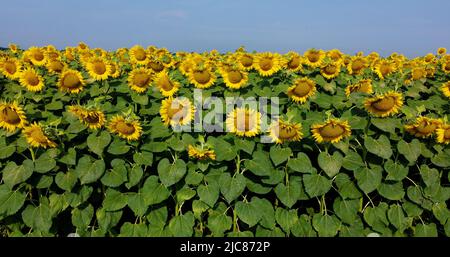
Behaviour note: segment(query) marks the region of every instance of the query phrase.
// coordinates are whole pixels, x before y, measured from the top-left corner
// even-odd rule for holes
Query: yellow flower
[[[58,84],[57,84],[60,90],[65,91],[72,93],[78,93],[83,90],[85,83],[81,74],[79,71],[75,70],[67,69],[69,70],[65,70],[60,76],[59,79]]]
[[[450,74],[450,60],[446,60],[448,61],[442,62],[442,71],[447,74]]]
[[[344,138],[351,135],[351,130],[350,126],[347,121],[342,121],[338,119],[330,118],[326,122],[319,124],[315,124],[311,126],[311,131],[316,142],[320,143],[325,142],[337,143]]]
[[[89,50],[89,46],[85,43],[83,42],[79,42],[77,48],[79,51],[85,51]]]
[[[373,93],[372,84],[372,80],[370,79],[363,79],[365,80],[361,80],[355,84],[351,85],[348,85],[345,90],[346,96],[349,97],[351,93],[356,92],[360,92],[364,93],[371,94]]]
[[[349,74],[356,75],[361,74],[363,70],[367,67],[368,64],[366,59],[364,57],[360,56],[355,56],[350,59],[348,64],[347,65],[347,69],[349,73]]]
[[[170,97],[174,95],[179,89],[180,87],[180,83],[171,79],[168,74],[167,71],[163,71],[159,73],[158,74],[155,80],[155,84],[159,89],[161,93],[164,97]]]
[[[141,135],[142,131],[142,128],[139,121],[137,120],[130,119],[126,119],[125,117],[118,115],[116,115],[111,119],[109,123],[108,128],[111,132],[116,134],[120,137],[125,139],[129,141],[134,141],[139,139]]]
[[[334,62],[339,62],[343,60],[344,55],[340,50],[336,49],[333,49],[327,52],[327,56]]]
[[[402,95],[399,93],[392,91],[387,92],[387,93],[375,96],[376,97],[367,98],[364,103],[366,110],[376,117],[386,117],[398,113],[403,104]]]
[[[240,65],[242,69],[247,71],[252,69],[253,67],[254,62],[254,58],[252,54],[250,53],[239,53],[238,55],[237,53],[239,64]]]
[[[436,133],[437,137],[436,140],[438,143],[449,144],[450,144],[450,126],[449,124],[445,124],[438,128],[436,129]]]
[[[44,83],[43,79],[33,68],[29,67],[20,73],[20,79],[19,77],[20,84],[30,91],[35,92],[41,91],[44,87]]]
[[[258,112],[252,109],[244,108],[236,108],[227,115],[226,124],[227,131],[235,134],[239,136],[253,137],[260,133],[261,113]]]
[[[135,63],[141,65],[146,65],[149,61],[148,55],[146,51],[143,47],[139,45],[134,45],[129,51],[130,59],[132,63]]]
[[[440,48],[438,48],[437,54],[440,55],[445,55],[447,51],[447,49],[442,47]]]
[[[433,135],[437,128],[440,128],[443,123],[442,120],[438,119],[433,119],[421,116],[416,118],[416,121],[412,124],[405,125],[405,130],[411,134],[417,137],[425,138]]]
[[[442,84],[441,89],[441,90],[446,97],[450,98],[450,81],[447,82]]]
[[[211,87],[215,82],[216,80],[216,76],[212,70],[211,68],[202,68],[196,67],[198,68],[192,68],[189,73],[188,78],[189,76],[189,82],[195,86],[196,88],[203,89]]]
[[[303,70],[301,69],[304,67],[302,66],[304,61],[302,57],[302,56],[295,52],[288,52],[285,57],[285,65],[287,69],[294,72]]]
[[[32,63],[33,65],[40,66],[44,66],[46,62],[47,61],[45,52],[43,49],[36,47],[31,47],[23,54],[26,55]]]
[[[15,53],[19,52],[17,51],[19,50],[17,45],[15,44],[11,44],[13,43],[9,44],[8,46],[11,51],[11,52]]]
[[[427,76],[427,69],[426,71],[425,67],[415,67],[417,68],[413,68],[411,72],[411,79],[413,80],[417,80],[428,77]]]
[[[287,94],[294,102],[303,104],[304,103],[305,103],[307,99],[315,94],[316,90],[316,85],[314,81],[308,78],[304,77],[305,78],[299,78],[295,80],[292,86],[288,88]]]
[[[156,73],[158,73],[164,70],[165,68],[164,64],[158,60],[149,60],[149,61],[146,66],[148,68],[152,70]]]
[[[82,122],[91,129],[98,129],[104,126],[106,120],[105,117],[104,113],[100,110],[96,109],[87,108],[77,105],[71,105],[73,106],[69,106],[68,111],[74,115]]]
[[[105,60],[99,57],[92,57],[87,61],[86,68],[90,77],[94,79],[95,80],[99,81],[108,79],[109,74],[111,74],[111,65]]]
[[[35,122],[29,126],[23,127],[25,128],[21,131],[25,137],[27,141],[31,146],[36,148],[38,147],[49,148],[47,147],[53,148],[57,146],[56,143],[49,139],[45,132],[41,126],[41,125]]]
[[[141,93],[145,92],[152,82],[154,77],[151,71],[145,68],[141,67],[142,68],[133,69],[130,73],[128,77],[128,84],[131,89],[139,93]]]
[[[19,78],[20,76],[20,72],[22,68],[22,63],[18,60],[15,58],[7,58],[3,60],[0,60],[0,71],[8,78],[14,80]]]
[[[292,123],[284,121],[280,119],[273,122],[272,123],[269,128],[269,135],[275,143],[280,144],[284,143],[285,142],[298,141],[302,140],[303,134],[301,131],[303,126],[299,123]]]
[[[0,127],[8,131],[9,132],[13,132],[18,128],[23,128],[27,123],[26,117],[24,112],[22,108],[15,102],[12,103],[0,102]]]
[[[338,76],[340,72],[341,68],[341,63],[339,62],[333,62],[325,65],[321,68],[321,72],[322,76],[329,80],[334,78]]]
[[[225,83],[225,85],[229,88],[234,89],[238,89],[246,85],[248,81],[248,76],[247,72],[242,71],[238,69],[230,68],[226,69],[222,69],[221,74]]]
[[[258,53],[255,57],[254,63],[253,65],[260,75],[265,77],[267,76],[271,76],[282,68],[282,60],[278,53],[274,53],[266,52],[264,53]]]
[[[121,74],[121,70],[119,65],[115,62],[112,62],[110,63],[111,67],[110,74],[108,74],[110,77],[114,78],[118,78]]]
[[[216,159],[216,155],[214,151],[206,147],[199,147],[189,144],[188,147],[188,153],[189,157],[201,160],[204,160],[209,159],[214,160]]]
[[[46,65],[47,70],[52,74],[58,74],[62,73],[62,71],[66,68],[67,64],[61,61],[57,60],[49,60]]]
[[[304,58],[305,64],[313,68],[316,68],[321,66],[325,57],[326,56],[324,51],[323,50],[309,49],[304,54]]]
[[[181,125],[182,126],[188,124],[193,120],[195,111],[194,107],[190,101],[186,98],[174,98],[170,97],[163,100],[160,109],[160,114],[163,122],[167,127],[170,123],[171,126],[177,126]]]
[[[395,71],[395,65],[392,61],[386,60],[380,60],[374,67],[374,71],[378,76],[380,79],[384,79],[387,76]]]

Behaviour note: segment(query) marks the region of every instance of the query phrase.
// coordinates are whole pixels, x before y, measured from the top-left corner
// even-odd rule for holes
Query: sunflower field
[[[325,237],[330,236],[450,236],[450,212],[448,206],[450,195],[450,123],[448,119],[450,108],[450,56],[443,47],[424,56],[411,59],[396,53],[382,58],[378,53],[347,55],[336,49],[327,51],[311,49],[303,53],[248,52],[242,47],[233,52],[221,53],[215,50],[203,53],[171,52],[164,48],[136,46],[109,51],[80,44],[60,50],[51,45],[22,49],[13,44],[0,52],[0,236],[66,236],[72,232],[82,236],[259,236]],[[223,119],[215,131],[193,130],[198,117],[208,116],[207,100],[197,103],[194,96],[197,89],[204,98],[277,98],[278,115],[270,115],[273,105],[254,108],[236,105],[229,111],[213,115]]]

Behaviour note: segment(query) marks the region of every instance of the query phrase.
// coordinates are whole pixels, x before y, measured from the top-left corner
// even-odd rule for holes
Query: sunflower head
[[[437,53],[438,55],[442,55],[441,56],[446,54],[447,53],[447,49],[442,47],[440,48],[438,48]]]
[[[89,108],[78,105],[71,105],[73,106],[69,106],[68,111],[74,115],[83,123],[89,128],[92,129],[98,129],[104,126],[106,120],[105,118],[105,114],[100,110],[96,108]]]
[[[322,67],[320,73],[321,71],[322,76],[329,80],[330,79],[332,79],[338,76],[340,72],[341,68],[341,62],[330,62]]]
[[[7,59],[0,60],[0,70],[3,74],[6,77],[13,80],[17,79],[20,77],[20,73],[22,68],[22,63],[18,60],[14,58],[5,58]]]
[[[417,117],[415,122],[411,124],[405,125],[405,130],[411,134],[417,137],[425,138],[433,135],[436,130],[437,129],[441,127],[443,123],[441,119],[434,119],[426,117],[420,116],[421,117]]]
[[[170,78],[168,72],[164,71],[157,74],[155,81],[155,84],[159,89],[162,95],[166,97],[170,97],[174,95],[179,89],[180,87],[180,83]]]
[[[247,71],[252,69],[253,68],[254,60],[254,56],[250,53],[241,52],[237,54],[238,58],[238,62],[242,69]]]
[[[79,71],[75,70],[67,69],[69,70],[66,70],[61,74],[59,79],[58,84],[57,84],[60,90],[72,93],[78,93],[83,90],[85,83],[81,74]]]
[[[134,119],[126,117],[119,115],[115,115],[110,121],[108,127],[111,132],[116,134],[120,137],[128,140],[129,141],[134,141],[139,139],[142,133],[142,128],[139,121],[136,119]]]
[[[355,75],[361,74],[363,71],[368,65],[367,59],[361,56],[353,56],[349,61],[347,65],[347,69],[350,74]]]
[[[295,52],[290,52],[286,55],[285,60],[285,62],[284,62],[287,69],[294,72],[302,70],[304,61],[302,56]]]
[[[186,98],[174,98],[170,97],[163,100],[160,109],[160,114],[163,122],[166,126],[170,125],[174,127],[186,125],[190,123],[193,119],[195,110],[193,104]]]
[[[402,94],[392,91],[390,91],[384,94],[379,94],[374,97],[367,98],[364,103],[366,110],[373,115],[377,117],[386,117],[398,113],[403,104]]]
[[[203,144],[200,146],[196,146],[189,144],[188,147],[188,154],[190,158],[192,158],[200,160],[208,160],[206,159],[214,160],[216,159],[216,155],[214,151],[207,146]]]
[[[57,146],[55,142],[50,139],[49,138],[45,128],[41,125],[35,122],[29,126],[24,127],[22,131],[22,133],[25,137],[30,146],[35,148],[39,147],[46,148],[53,148]]]
[[[28,67],[20,73],[20,79],[19,77],[20,84],[30,91],[35,92],[41,91],[44,87],[44,81],[42,77],[38,74],[36,70],[30,67]]]
[[[151,84],[153,80],[154,76],[152,72],[148,69],[141,67],[142,68],[133,69],[130,73],[128,77],[128,84],[131,89],[138,93],[142,93],[146,91]]]
[[[326,56],[324,51],[323,50],[309,49],[304,54],[304,56],[305,64],[313,68],[320,67],[322,64],[325,57]]]
[[[225,83],[225,85],[229,88],[234,89],[238,89],[244,86],[248,81],[248,73],[237,68],[231,67],[229,68],[222,69],[221,74]]]
[[[114,62],[110,62],[111,68],[109,76],[113,78],[118,78],[121,74],[121,69],[118,63]]]
[[[269,130],[269,135],[272,139],[272,141],[278,144],[281,144],[285,142],[298,141],[302,140],[303,134],[301,131],[302,127],[300,123],[294,123],[282,120],[283,119],[279,119],[271,123]]]
[[[98,81],[104,80],[108,79],[109,74],[111,74],[111,66],[108,61],[100,57],[92,57],[87,61],[86,66],[87,70],[91,78]]]
[[[62,71],[66,68],[67,64],[59,60],[54,59],[47,61],[46,67],[49,72],[53,74],[58,74],[62,73]]]
[[[212,69],[202,65],[200,66],[194,67],[189,71],[189,75],[188,75],[190,83],[193,84],[196,88],[203,89],[211,87],[215,82],[217,78]]]
[[[448,82],[443,83],[441,87],[441,90],[446,97],[450,98],[450,81],[446,81]]]
[[[380,79],[384,79],[384,78],[392,73],[396,70],[396,66],[394,62],[390,60],[381,60],[375,65],[374,70]]]
[[[24,128],[27,124],[27,122],[25,114],[23,110],[17,103],[17,102],[8,103],[4,102],[0,102],[0,127],[8,131],[9,132],[13,132],[18,128]]]
[[[17,45],[16,44],[12,44],[12,43],[8,45],[8,49],[9,48],[11,52],[16,53],[17,53],[19,49]]]
[[[139,45],[134,45],[129,51],[130,59],[132,63],[134,63],[142,65],[146,65],[149,61],[148,54],[146,50],[141,46]]]
[[[348,85],[345,90],[346,96],[349,97],[351,93],[356,92],[364,93],[368,94],[372,94],[373,93],[372,80],[370,79],[365,79],[361,80],[357,83],[356,84]]]
[[[287,93],[288,95],[294,102],[303,104],[304,103],[305,103],[307,99],[315,94],[316,90],[316,85],[314,81],[308,78],[304,77],[305,78],[299,78],[294,81],[293,85],[289,87]]]
[[[273,74],[277,72],[282,68],[283,64],[283,63],[282,59],[280,55],[275,53],[266,52],[264,53],[258,53],[255,57],[254,63],[253,65],[260,75],[264,77],[273,75]]]
[[[258,111],[252,109],[244,108],[236,108],[227,115],[226,124],[227,131],[235,134],[239,136],[252,137],[256,136],[260,133],[261,115]]]
[[[450,144],[450,125],[448,124],[443,124],[442,126],[436,129],[436,141],[439,143],[446,144]]]
[[[44,49],[36,47],[32,47],[28,49],[25,54],[29,59],[33,65],[40,66],[44,66],[47,60],[46,58],[46,54]]]
[[[351,135],[351,130],[350,126],[347,121],[342,121],[338,119],[330,118],[325,122],[319,124],[315,124],[311,126],[311,131],[316,142],[320,143],[325,142],[337,143],[344,138]]]

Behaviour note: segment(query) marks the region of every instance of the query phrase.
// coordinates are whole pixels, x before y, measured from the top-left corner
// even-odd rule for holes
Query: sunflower
[[[399,93],[392,91],[390,91],[384,94],[379,94],[374,97],[368,98],[365,100],[364,105],[368,112],[372,114],[377,117],[386,117],[398,113],[400,109],[403,104],[402,95]]]
[[[146,66],[148,68],[152,70],[156,73],[162,72],[165,68],[164,64],[161,61],[157,60],[149,60],[149,61]]]
[[[73,114],[82,122],[91,129],[98,129],[104,126],[105,122],[105,117],[104,113],[100,110],[99,109],[87,108],[77,105],[71,105],[73,106],[69,106],[68,111]]]
[[[417,80],[428,77],[427,76],[427,69],[426,71],[425,67],[417,67],[413,69],[412,68],[411,75],[411,79],[413,80]]]
[[[166,97],[170,97],[174,95],[179,89],[180,87],[180,83],[171,79],[168,74],[167,71],[165,71],[158,73],[155,80],[155,84],[159,89],[162,95]]]
[[[139,45],[135,45],[129,50],[129,54],[131,62],[134,63],[141,65],[146,65],[149,61],[148,54],[145,49],[141,46]]]
[[[227,131],[235,134],[239,136],[253,137],[260,133],[261,113],[258,112],[252,109],[244,108],[236,108],[227,115],[226,124]]]
[[[10,79],[14,80],[19,78],[21,69],[22,69],[22,63],[18,60],[15,58],[7,58],[5,59],[0,61],[0,69],[4,75],[5,76]]]
[[[196,88],[203,89],[208,88],[212,86],[215,82],[216,80],[216,76],[212,70],[211,68],[201,67],[195,67],[190,70],[188,75],[189,81],[192,85],[193,83]]]
[[[30,91],[35,92],[41,91],[44,87],[44,82],[42,77],[37,73],[35,69],[29,67],[20,73],[20,79],[19,77],[20,84]]]
[[[302,70],[303,66],[303,60],[302,56],[295,52],[288,52],[285,58],[285,65],[287,69],[294,72]]]
[[[110,74],[108,74],[110,77],[114,78],[118,78],[121,74],[121,70],[119,65],[115,62],[112,62],[110,63],[111,67]]]
[[[225,83],[225,85],[229,88],[234,89],[238,89],[246,85],[248,81],[248,76],[247,72],[242,71],[238,69],[232,68],[228,68],[221,71],[221,74]]]
[[[142,132],[142,128],[139,121],[135,119],[127,118],[123,116],[119,115],[115,115],[110,121],[108,127],[111,132],[116,134],[120,136],[120,137],[129,140],[127,141],[131,141],[138,140],[140,137]]]
[[[255,56],[254,64],[253,65],[260,75],[265,77],[267,76],[271,76],[282,68],[282,59],[279,55],[279,54],[274,53],[267,52],[263,53],[260,53]]]
[[[349,73],[349,74],[356,75],[360,74],[368,65],[367,61],[364,57],[360,56],[354,56],[356,57],[352,57],[347,65],[347,69]]]
[[[320,143],[325,142],[337,143],[345,137],[351,136],[351,129],[347,121],[342,121],[338,119],[330,118],[326,122],[318,124],[311,125],[311,131],[316,142]]]
[[[441,89],[441,90],[446,97],[450,98],[450,81],[446,81],[448,82],[442,84]]]
[[[82,75],[79,71],[70,69],[66,70],[60,75],[59,80],[57,84],[59,89],[63,91],[66,91],[72,93],[78,93],[83,90],[85,83],[83,79]]]
[[[208,147],[204,145],[200,146],[200,147],[189,144],[188,147],[188,153],[189,157],[196,159],[202,160],[211,159],[209,160],[214,160],[216,159],[216,155],[215,152]]]
[[[102,58],[98,57],[93,57],[88,60],[86,64],[86,68],[90,77],[97,81],[101,80],[105,80],[108,79],[109,74],[111,74],[111,66],[107,61]]]
[[[441,127],[436,129],[436,134],[437,136],[436,140],[438,143],[449,144],[450,144],[450,125],[448,124],[443,124]]]
[[[46,67],[49,72],[49,73],[54,74],[58,74],[62,73],[62,71],[66,68],[67,64],[59,60],[52,60],[54,59],[50,60],[46,63]]]
[[[250,53],[239,53],[238,56],[239,65],[240,65],[242,69],[247,71],[252,69],[253,68],[254,60],[254,56]]]
[[[17,45],[16,44],[12,44],[12,43],[8,45],[8,49],[9,48],[11,52],[15,53],[19,52],[17,51],[19,50]]]
[[[445,55],[447,51],[447,49],[442,47],[440,48],[438,48],[437,53],[439,55]]]
[[[139,93],[141,93],[145,92],[152,82],[154,77],[151,71],[145,68],[141,67],[142,68],[133,69],[130,73],[128,77],[128,84],[131,89]]]
[[[302,78],[298,78],[294,81],[293,85],[289,87],[287,93],[288,95],[294,102],[303,104],[304,103],[305,103],[307,99],[315,94],[316,90],[316,85],[314,81],[308,78],[304,77]]]
[[[277,144],[281,144],[285,142],[294,141],[299,141],[303,138],[303,133],[301,131],[303,126],[299,123],[291,123],[280,119],[273,122],[272,123],[269,128],[269,135],[272,139],[274,143],[275,141]]]
[[[23,128],[27,123],[26,117],[24,112],[22,108],[17,104],[17,102],[10,103],[0,102],[0,127],[8,131],[9,132],[13,132],[18,128]]]
[[[359,92],[363,93],[372,94],[373,92],[372,84],[372,80],[370,79],[363,79],[365,80],[361,80],[357,83],[352,85],[348,85],[345,90],[345,93],[348,98],[352,92]]]
[[[322,64],[325,57],[326,56],[324,51],[323,50],[309,49],[304,54],[304,58],[305,64],[313,68],[320,67]]]
[[[25,137],[27,141],[31,146],[32,147],[39,147],[48,148],[48,147],[52,148],[57,146],[56,143],[49,139],[47,135],[41,125],[35,122],[29,126],[23,127],[25,128],[21,131]]]
[[[45,65],[47,60],[46,57],[45,51],[43,49],[36,47],[30,47],[25,53],[25,54],[29,59],[33,65],[39,66],[43,66]]]
[[[335,62],[339,62],[343,60],[344,55],[340,50],[336,49],[331,49],[333,50],[328,51],[326,55],[333,61]]]
[[[194,107],[190,101],[186,98],[175,98],[169,97],[162,101],[160,109],[160,114],[163,122],[167,127],[170,123],[171,126],[176,126],[180,125],[182,126],[188,124],[193,120],[195,111]]]
[[[77,46],[77,49],[82,52],[85,51],[89,50],[89,46],[85,43],[83,42],[79,42]]]
[[[433,134],[436,130],[437,129],[441,127],[443,123],[441,119],[433,119],[421,116],[417,117],[415,122],[411,124],[405,125],[405,130],[411,134],[417,137],[425,138],[433,135]]]
[[[341,63],[339,62],[332,62],[328,64],[327,64],[322,67],[320,73],[321,71],[322,76],[329,80],[334,78],[338,76],[340,72],[341,68]]]
[[[385,77],[389,75],[395,71],[395,65],[393,61],[385,60],[380,60],[374,67],[374,71],[378,76],[380,79],[384,79]]]
[[[442,62],[442,71],[447,74],[450,74],[450,60],[446,60],[448,61]]]

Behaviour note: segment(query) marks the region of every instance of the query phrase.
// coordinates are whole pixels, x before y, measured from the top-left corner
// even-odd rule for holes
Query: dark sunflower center
[[[158,62],[150,62],[149,64],[150,68],[154,70],[155,72],[159,72],[163,70],[164,68],[163,64],[162,64]]]
[[[300,81],[302,82],[298,82],[296,86],[293,91],[296,96],[301,97],[306,96],[311,91],[311,87],[309,83],[304,81]]]
[[[260,60],[259,64],[262,70],[267,71],[271,69],[273,65],[273,62],[271,58],[264,58]]]
[[[228,72],[228,77],[231,83],[239,83],[243,78],[242,74],[240,73],[242,72],[236,71],[232,71]]]
[[[10,107],[5,107],[2,111],[2,120],[9,124],[11,124],[15,125],[20,123],[21,121],[20,117],[14,109]]]
[[[41,61],[45,58],[43,53],[40,51],[36,51],[38,52],[35,52],[33,56],[35,60],[40,61]]]
[[[111,74],[114,74],[115,73],[117,69],[116,70],[116,65],[111,65]]]
[[[387,96],[372,103],[372,107],[380,111],[388,111],[392,109],[395,105],[395,98],[392,96]]]
[[[5,62],[3,66],[4,70],[6,70],[9,74],[13,74],[16,73],[17,69],[16,65],[14,63],[10,62]]]
[[[32,86],[37,86],[39,83],[39,78],[34,74],[28,74],[26,78],[27,83]]]
[[[209,82],[211,77],[210,73],[206,70],[202,70],[204,71],[195,71],[193,75],[194,75],[194,79],[199,83],[201,84],[205,84]]]
[[[416,130],[421,133],[424,134],[429,134],[434,132],[437,128],[436,124],[424,121],[420,123],[419,126],[417,126]]]
[[[64,76],[62,85],[66,88],[73,89],[81,87],[81,82],[78,77],[78,76],[74,74],[69,73]]]
[[[358,59],[357,59],[353,62],[352,63],[352,70],[356,72],[361,70],[364,66],[364,62],[362,60]]]
[[[383,74],[381,75],[386,75],[390,73],[391,71],[391,66],[389,64],[385,64],[380,67],[380,72]]]
[[[90,113],[84,118],[85,122],[92,124],[96,124],[99,123],[100,119],[98,114],[96,113]]]
[[[334,65],[329,65],[324,68],[324,73],[328,75],[332,75],[336,73],[337,69],[338,68]]]
[[[146,53],[144,49],[139,49],[141,48],[137,49],[136,49],[134,53],[136,60],[141,61],[145,60],[147,56],[146,57]]]
[[[318,62],[320,58],[320,54],[317,52],[312,52],[308,54],[307,57],[309,61],[313,63]]]
[[[143,87],[147,86],[150,81],[150,77],[145,73],[139,73],[134,76],[134,84],[139,87]]]
[[[450,129],[446,129],[448,130],[445,130],[444,134],[444,138],[446,139],[450,139]]]
[[[300,58],[298,57],[293,57],[287,64],[288,68],[291,69],[297,69],[295,68],[299,67],[300,63]]]
[[[60,72],[62,71],[64,67],[62,63],[58,61],[54,61],[50,63],[50,69],[56,72]]]
[[[121,132],[121,133],[126,135],[130,135],[134,133],[136,129],[135,128],[133,125],[133,124],[126,122],[119,122],[116,126],[117,131]]]
[[[47,138],[44,134],[42,130],[38,128],[34,128],[30,134],[30,135],[33,139],[33,140],[37,141],[37,142],[42,144],[47,142]]]
[[[93,69],[95,73],[101,75],[105,73],[106,71],[106,65],[102,62],[94,62],[93,65]]]
[[[319,129],[319,131],[322,137],[329,138],[335,138],[341,136],[345,131],[345,129],[340,125],[330,123]]]
[[[173,85],[169,78],[167,76],[163,76],[160,81],[160,86],[163,90],[168,91],[172,90],[174,86]]]
[[[173,119],[174,117],[180,120],[184,118],[186,115],[186,110],[183,105],[179,104],[179,106],[175,108],[169,107],[167,111],[167,116],[170,118],[168,119]]]
[[[285,126],[287,127],[280,127],[279,129],[279,133],[278,137],[283,140],[286,140],[294,138],[297,134],[297,131],[293,128],[289,126]]]
[[[247,131],[251,130],[254,126],[253,121],[250,117],[249,113],[245,113],[245,115],[242,115],[242,112],[239,116],[239,114],[235,116],[234,124],[236,128],[240,131]]]
[[[252,65],[253,63],[253,58],[251,56],[245,55],[241,58],[241,63],[244,67],[248,67]]]

